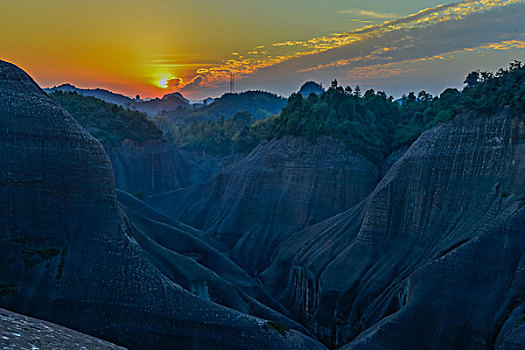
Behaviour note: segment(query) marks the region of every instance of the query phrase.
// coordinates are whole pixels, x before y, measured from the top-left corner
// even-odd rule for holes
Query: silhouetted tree
[[[469,73],[464,81],[464,84],[466,84],[467,88],[471,88],[479,84],[480,82],[480,75],[479,71],[474,71]]]
[[[360,89],[359,85],[356,85],[355,89],[354,90],[354,95],[357,97],[361,97],[361,87]]]

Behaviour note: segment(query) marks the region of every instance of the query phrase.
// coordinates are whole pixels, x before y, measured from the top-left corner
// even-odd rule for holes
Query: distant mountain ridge
[[[120,106],[140,111],[152,116],[156,115],[159,111],[174,111],[180,108],[184,109],[190,107],[190,101],[178,92],[167,94],[162,97],[149,100],[133,99],[124,95],[112,92],[108,90],[99,88],[93,89],[89,89],[79,88],[73,85],[68,83],[43,90],[47,93],[52,93],[57,91],[70,92],[75,92],[80,95],[97,98],[106,102],[116,104]]]
[[[250,90],[239,93],[227,93],[218,98],[214,99],[208,98],[204,104],[199,108],[180,111],[181,110],[166,114],[171,119],[182,119],[202,121],[203,120],[217,120],[223,117],[226,119],[232,118],[236,113],[243,112],[248,112],[256,119],[264,119],[279,113],[286,104],[287,99],[272,93],[264,91],[258,91]]]
[[[80,95],[98,98],[106,102],[113,103],[122,106],[129,106],[133,104],[133,100],[130,98],[124,95],[112,92],[111,91],[99,88],[91,89],[86,89],[80,88],[68,83],[66,83],[61,85],[50,88],[46,88],[43,90],[47,93],[52,93],[56,91],[71,92],[75,92]]]

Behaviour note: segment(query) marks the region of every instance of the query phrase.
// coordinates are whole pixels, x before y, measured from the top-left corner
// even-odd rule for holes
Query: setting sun
[[[157,81],[158,86],[164,89],[167,89],[168,87],[168,78],[160,78],[158,82]]]

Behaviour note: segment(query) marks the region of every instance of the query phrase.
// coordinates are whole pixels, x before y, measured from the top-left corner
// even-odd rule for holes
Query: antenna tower
[[[230,93],[234,94],[234,82],[235,78],[234,77],[234,73],[232,72],[230,72]]]

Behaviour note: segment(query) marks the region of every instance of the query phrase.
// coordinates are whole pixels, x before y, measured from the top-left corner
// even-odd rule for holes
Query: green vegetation
[[[31,268],[38,264],[55,257],[60,254],[60,250],[55,248],[41,249],[36,249],[22,248],[22,252],[24,255],[24,260],[27,267]]]
[[[397,101],[380,91],[368,90],[362,97],[358,86],[354,91],[351,87],[342,88],[334,81],[329,89],[321,95],[311,94],[308,98],[304,98],[299,94],[294,94],[290,97],[287,105],[282,111],[280,117],[273,121],[270,137],[279,138],[285,135],[304,136],[315,142],[319,136],[324,135],[333,137],[342,141],[346,144],[349,150],[362,155],[377,165],[381,164],[389,154],[395,150],[409,145],[425,130],[439,123],[450,119],[451,115],[449,109],[441,105],[455,95],[454,91],[444,92],[443,99],[435,98],[423,91],[419,93],[417,98],[413,92]]]
[[[350,151],[360,154],[378,166],[395,150],[408,147],[418,138],[421,133],[437,125],[448,121],[460,112],[476,112],[482,114],[494,114],[508,106],[518,110],[523,110],[525,106],[525,69],[519,61],[511,62],[509,69],[500,69],[496,74],[476,71],[469,74],[465,80],[466,87],[461,91],[454,89],[447,89],[438,97],[434,97],[423,90],[417,94],[412,92],[396,101],[381,91],[377,92],[371,89],[362,94],[359,86],[342,88],[335,80],[325,92],[319,94],[313,93],[305,98],[300,93],[292,94],[279,115],[262,120],[256,120],[248,112],[238,113],[231,119],[226,120],[222,117],[217,120],[200,122],[194,119],[192,123],[176,122],[169,118],[158,115],[156,122],[166,133],[167,138],[177,146],[185,149],[208,153],[212,155],[226,155],[249,152],[257,145],[266,140],[290,135],[307,137],[314,143],[320,135],[331,136],[344,142]]]
[[[351,151],[362,155],[379,166],[389,154],[396,149],[409,146],[422,132],[434,126],[449,120],[461,112],[472,111],[482,113],[495,113],[507,106],[522,110],[525,102],[525,69],[520,62],[514,61],[508,69],[500,69],[496,74],[472,72],[465,81],[467,87],[461,92],[455,89],[447,89],[439,97],[434,97],[422,90],[417,96],[412,93],[395,102],[392,97],[387,98],[385,93],[368,90],[362,97],[358,86],[353,91],[351,87],[341,88],[335,80],[329,89],[319,96],[312,94],[306,99],[299,94],[294,94],[289,98],[287,106],[282,110],[280,117],[273,120],[270,137],[279,138],[285,135],[306,136],[313,142],[321,135],[328,135],[343,141]]]
[[[145,196],[143,192],[135,192],[137,193],[133,193],[133,197],[134,196],[137,198],[142,200],[142,198],[143,200]],[[129,189],[128,192],[130,192]]]
[[[525,106],[525,69],[520,62],[516,61],[507,69],[500,69],[497,73],[477,72],[470,73],[465,80],[466,87],[461,91],[454,89],[447,89],[438,97],[434,97],[423,90],[417,94],[412,92],[396,101],[381,91],[368,90],[363,95],[359,86],[342,88],[335,80],[329,89],[320,94],[313,93],[305,98],[300,93],[292,94],[279,115],[262,120],[256,120],[247,112],[236,113],[232,120],[222,117],[217,120],[200,122],[195,119],[189,124],[180,119],[176,122],[166,116],[157,116],[155,121],[165,132],[168,139],[178,147],[220,156],[248,152],[265,140],[291,135],[308,137],[314,143],[320,135],[331,136],[344,142],[350,151],[360,154],[378,166],[395,150],[408,147],[418,138],[421,133],[437,125],[448,121],[460,112],[474,112],[487,114],[496,113],[506,106],[510,106],[517,110],[523,110]]]
[[[267,321],[263,326],[264,329],[267,330],[273,329],[283,336],[284,336],[290,331],[290,327],[274,321]]]
[[[6,284],[4,283],[0,283],[0,297],[10,294],[14,294],[16,292],[17,288],[17,284],[15,283]]]
[[[180,148],[201,153],[203,152],[215,156],[227,156],[236,153],[246,153],[250,151],[262,141],[269,131],[265,129],[270,125],[265,121],[258,121],[252,117],[251,113],[246,111],[236,113],[233,118],[227,119],[222,117],[214,121],[209,120],[201,122],[195,120],[191,123],[178,126],[165,120],[161,122],[165,131],[167,139]],[[156,122],[162,120],[157,117]]]
[[[521,314],[523,315],[520,315],[517,319],[515,327],[516,328],[524,324],[525,322],[525,315]]]
[[[118,147],[125,139],[129,139],[139,142],[143,142],[147,140],[156,139],[163,140],[162,131],[143,113],[127,109],[117,105],[105,102],[96,98],[78,95],[76,92],[69,92],[55,91],[49,95],[52,99],[63,107],[89,132],[96,138],[103,143]]]
[[[499,69],[496,73],[475,71],[470,73],[465,80],[466,88],[463,90],[460,103],[461,109],[493,113],[497,112],[506,106],[522,111],[525,107],[525,66],[519,61],[515,61],[510,64],[508,69]]]
[[[214,102],[206,106],[204,106],[194,111],[190,111],[188,117],[192,120],[218,120],[222,115],[226,119],[233,117],[236,113],[246,111],[250,113],[255,119],[263,119],[278,113],[286,104],[286,99],[278,96],[274,94],[262,91],[247,91],[242,93],[234,94],[229,93],[225,94]]]
[[[318,94],[318,95],[323,93],[324,91],[322,85],[313,81],[308,81],[303,84],[300,89],[298,93],[302,95],[302,96],[306,98],[307,97],[312,93]]]

